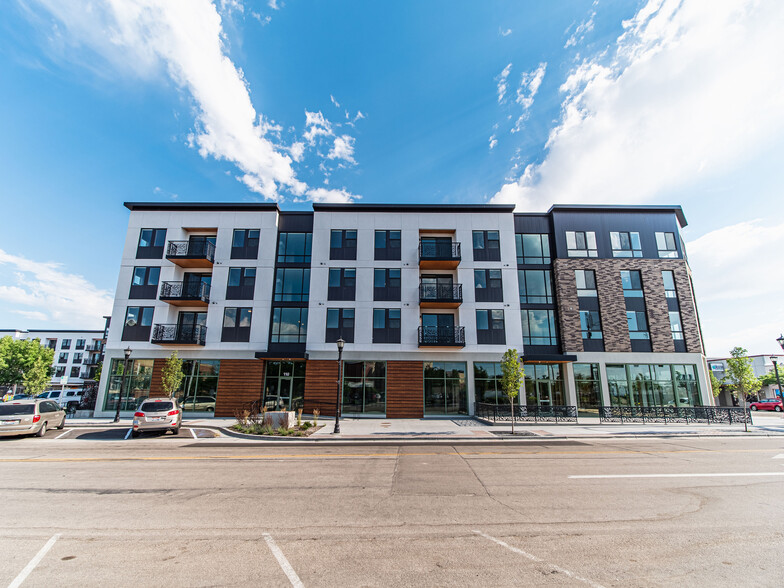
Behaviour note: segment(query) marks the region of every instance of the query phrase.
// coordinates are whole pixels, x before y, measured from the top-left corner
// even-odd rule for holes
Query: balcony
[[[420,283],[419,294],[420,308],[457,308],[462,302],[462,284],[426,284]]]
[[[103,344],[99,342],[97,342],[86,346],[84,350],[86,352],[95,352],[99,353],[103,351]]]
[[[201,281],[195,281],[187,282],[178,281],[174,282],[162,282],[159,299],[175,306],[201,306],[205,307],[209,304],[210,286],[208,283]]]
[[[188,241],[169,241],[166,252],[166,259],[181,267],[188,268],[210,268],[213,266],[215,249],[215,244],[206,239],[197,239],[193,238]]]
[[[420,326],[418,329],[418,347],[429,346],[440,346],[461,347],[465,347],[465,328],[462,326],[442,327],[432,326]]]
[[[420,241],[419,250],[419,266],[423,269],[456,269],[461,261],[461,247],[459,242],[426,242]]]
[[[207,328],[203,325],[161,324],[155,324],[152,333],[151,343],[162,345],[205,345]]]
[[[94,366],[98,364],[100,360],[100,356],[98,355],[94,355],[96,356],[89,357],[85,359],[84,360],[84,365],[89,366]]]

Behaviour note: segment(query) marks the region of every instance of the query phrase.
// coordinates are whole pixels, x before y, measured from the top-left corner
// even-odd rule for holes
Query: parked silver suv
[[[64,428],[66,415],[65,411],[54,400],[42,399],[31,399],[0,403],[0,436],[8,436],[34,434],[43,438],[48,428]]]
[[[170,430],[173,434],[177,435],[180,429],[182,418],[182,412],[179,407],[176,400],[172,398],[150,398],[143,401],[134,414],[133,423],[133,428],[131,434],[134,438],[138,437],[142,431],[161,430],[165,432]]]

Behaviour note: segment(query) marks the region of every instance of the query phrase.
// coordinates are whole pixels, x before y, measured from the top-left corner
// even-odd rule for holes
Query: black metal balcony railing
[[[95,356],[86,358],[83,363],[88,366],[97,365],[99,362],[99,357],[100,356],[96,355]]]
[[[101,343],[93,343],[95,344],[87,345],[84,350],[87,352],[100,352],[104,349],[103,348]]]
[[[166,257],[171,258],[200,259],[205,259],[211,262],[214,261],[215,246],[211,241],[205,240],[192,240],[188,241],[169,241],[167,246]]]
[[[445,303],[458,302],[462,302],[462,284],[448,284],[444,285],[432,284],[426,284],[420,283],[420,287],[419,291],[420,301],[429,302],[441,302]]]
[[[155,344],[190,344],[205,345],[207,328],[203,325],[162,324],[155,324],[153,330],[151,342]]]
[[[418,340],[419,346],[465,346],[465,328],[462,326],[442,327],[432,326],[420,326],[418,329]]]
[[[167,281],[162,283],[160,293],[159,300],[191,300],[196,301],[209,302],[210,290],[210,285],[202,281],[197,281],[185,282],[181,281],[169,282]]]
[[[461,250],[459,242],[443,243],[426,243],[420,241],[419,250],[419,254],[420,260],[461,260]]]

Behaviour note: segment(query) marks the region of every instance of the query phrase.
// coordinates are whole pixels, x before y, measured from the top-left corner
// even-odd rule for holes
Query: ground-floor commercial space
[[[185,376],[176,396],[186,413],[233,417],[237,411],[264,406],[270,409],[302,410],[307,414],[334,415],[340,376],[341,410],[344,415],[391,418],[443,417],[473,414],[475,402],[499,404],[508,402],[502,391],[500,358],[477,354],[463,355],[459,353],[421,354],[417,358],[345,357],[341,376],[336,359],[240,358],[188,357],[184,351],[183,369]],[[570,361],[524,361],[525,382],[517,403],[532,406],[576,406],[582,414],[597,413],[600,406],[700,406],[714,404],[706,378],[705,361],[699,354],[609,353],[583,353],[568,357]],[[124,373],[123,358],[107,357],[108,372],[102,381],[95,414],[107,416],[115,412],[122,393],[121,409],[123,413],[133,411],[143,398],[164,396],[161,374],[166,357],[132,357]]]

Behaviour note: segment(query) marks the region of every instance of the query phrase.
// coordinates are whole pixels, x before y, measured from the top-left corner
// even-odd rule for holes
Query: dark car
[[[750,403],[750,409],[754,411],[757,410],[764,410],[780,412],[783,410],[782,401],[780,398],[775,398],[771,399],[764,399],[760,401]]]

